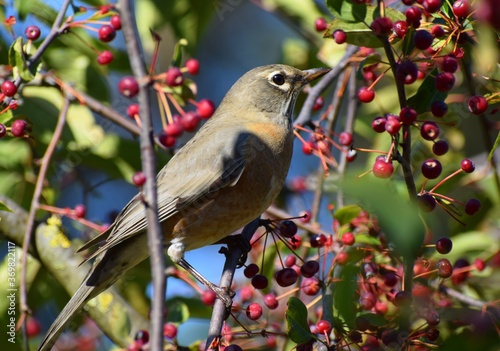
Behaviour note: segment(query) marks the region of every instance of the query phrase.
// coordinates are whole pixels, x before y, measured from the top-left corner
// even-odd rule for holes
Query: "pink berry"
[[[39,27],[38,27],[34,25],[31,25],[26,28],[25,33],[26,38],[30,40],[35,40],[39,39],[41,33]]]
[[[18,119],[13,122],[11,126],[11,132],[14,137],[23,137],[27,131],[28,126],[26,121],[24,120]]]
[[[483,271],[486,267],[486,263],[483,259],[479,258],[478,258],[474,260],[474,265],[478,271]]]
[[[216,293],[212,290],[205,290],[202,292],[201,299],[203,303],[204,304],[208,306],[213,306],[215,302],[216,298]]]
[[[370,26],[374,34],[378,36],[382,35],[386,35],[392,32],[393,24],[391,19],[387,17],[378,17],[373,20],[373,21]]]
[[[332,328],[331,324],[327,321],[325,320],[321,320],[317,322],[316,326],[320,334],[328,334],[331,332]]]
[[[339,252],[335,258],[335,262],[339,265],[345,265],[349,260],[349,254],[346,252],[342,251],[340,252]]]
[[[165,134],[166,134],[174,138],[176,138],[180,137],[183,133],[183,128],[179,118],[176,119],[171,123],[165,126]]]
[[[339,137],[339,141],[341,145],[346,146],[347,146],[351,145],[353,141],[353,137],[351,133],[347,132],[342,132]]]
[[[468,173],[472,173],[475,169],[475,166],[472,160],[471,160],[467,158],[461,161],[461,168],[464,172]]]
[[[379,133],[385,132],[385,127],[387,120],[385,117],[379,116],[374,119],[371,124],[373,130]]]
[[[111,42],[116,36],[116,32],[114,28],[112,26],[108,25],[104,25],[99,28],[98,35],[99,39],[103,42]]]
[[[413,108],[407,107],[405,107],[400,111],[399,118],[403,124],[410,125],[414,123],[417,118],[418,114],[417,113]]]
[[[301,284],[301,288],[304,293],[309,296],[315,296],[320,290],[320,285],[318,279],[315,277],[310,277],[312,278],[307,278],[303,279]]]
[[[442,1],[440,0],[424,0],[423,3],[423,5],[426,11],[430,13],[434,13],[440,10],[440,9],[442,5]]]
[[[408,25],[410,25],[417,21],[420,21],[422,14],[421,10],[417,7],[413,7],[415,6],[409,8],[405,11],[406,21]]]
[[[86,207],[82,204],[77,204],[74,209],[74,213],[77,218],[84,218],[86,213]]]
[[[17,92],[17,87],[12,81],[6,80],[2,83],[1,87],[1,91],[5,96],[9,97],[13,97]]]
[[[333,32],[332,36],[334,40],[337,44],[342,44],[346,42],[347,36],[346,32],[340,29],[338,29]]]
[[[176,325],[172,323],[165,323],[163,327],[163,336],[166,338],[170,339],[174,339],[177,335],[178,329]]]
[[[119,15],[115,14],[116,15],[111,16],[110,21],[111,26],[116,30],[120,30],[122,26],[121,25],[121,17]]]
[[[470,112],[476,115],[479,115],[483,113],[487,110],[488,106],[488,102],[487,101],[484,97],[480,95],[475,95],[477,96],[472,96],[468,101],[468,107]],[[3,90],[3,84],[2,86],[2,92]]]
[[[393,29],[395,35],[399,38],[403,38],[406,34],[408,30],[408,26],[406,22],[404,21],[399,20],[399,21],[394,22]]]
[[[317,32],[321,32],[325,31],[328,27],[328,23],[327,22],[324,18],[320,17],[321,18],[316,19],[315,24],[315,28]]]
[[[385,161],[385,157],[382,156],[381,158],[377,158],[372,169],[375,176],[379,178],[387,178],[391,177],[394,172],[394,166],[393,166],[391,161],[387,162]]]
[[[389,134],[393,135],[398,134],[401,127],[401,122],[398,116],[392,115],[393,114],[389,114],[386,116],[387,120],[385,124],[385,129]]]
[[[197,127],[200,121],[200,116],[196,113],[192,111],[187,111],[182,117],[180,121],[185,131],[190,132],[194,131]]]
[[[28,317],[26,321],[26,331],[28,338],[32,338],[37,336],[40,334],[41,330],[41,324],[38,320],[33,317]]]
[[[134,185],[139,187],[145,184],[146,180],[146,177],[142,171],[135,172],[132,178],[132,182],[134,183]]]
[[[273,293],[269,293],[264,296],[264,302],[267,307],[272,310],[276,309],[277,308],[279,304],[275,294]]]
[[[181,71],[178,67],[172,67],[167,70],[166,75],[166,82],[168,86],[174,87],[182,85],[184,81],[184,78]]]
[[[436,38],[440,38],[444,36],[445,34],[445,32],[442,26],[438,24],[435,24],[431,29],[431,34]]]
[[[287,267],[291,267],[295,265],[296,263],[296,256],[291,254],[285,258],[284,265]]]
[[[169,135],[164,132],[162,132],[158,137],[158,139],[161,145],[162,145],[166,148],[169,148],[174,146],[176,142],[176,138]]]
[[[324,105],[324,98],[321,96],[319,96],[316,100],[313,106],[313,111],[317,111],[321,109]]]
[[[256,303],[252,303],[247,306],[246,313],[247,317],[252,320],[256,320],[260,318],[262,316],[263,310],[260,304]]]
[[[135,78],[131,76],[126,76],[121,79],[118,84],[118,89],[120,93],[126,97],[131,98],[137,95],[139,91],[139,86]]]
[[[199,101],[197,108],[198,115],[203,119],[207,119],[211,117],[215,111],[215,106],[213,102],[211,100],[207,99],[203,99]]]
[[[357,92],[357,96],[359,101],[363,103],[368,103],[374,100],[375,94],[373,90],[368,88],[369,87],[362,86]]]
[[[354,234],[350,232],[347,232],[343,234],[341,240],[344,245],[352,246],[355,242],[355,238]]]
[[[316,148],[316,144],[312,141],[306,141],[302,146],[302,151],[305,155],[309,155],[313,154],[313,152]]]
[[[421,166],[422,173],[426,178],[430,179],[434,179],[438,177],[441,174],[442,170],[442,166],[440,162],[438,160],[434,159],[428,159],[422,163],[422,168]]]
[[[185,66],[190,74],[192,75],[196,75],[199,73],[199,69],[200,65],[198,60],[193,58],[186,60]]]
[[[102,52],[97,56],[97,62],[101,65],[106,65],[112,62],[114,58],[113,54],[110,51],[106,50]]]

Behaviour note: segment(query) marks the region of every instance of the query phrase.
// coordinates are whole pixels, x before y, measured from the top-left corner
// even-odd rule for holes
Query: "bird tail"
[[[63,309],[51,326],[45,336],[38,349],[38,351],[49,351],[55,343],[59,336],[63,331],[65,327],[73,316],[80,310],[91,297],[96,287],[94,286],[89,286],[84,283],[82,283],[71,299]]]

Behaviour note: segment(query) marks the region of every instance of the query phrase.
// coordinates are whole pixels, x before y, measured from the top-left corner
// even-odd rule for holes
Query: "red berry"
[[[463,283],[469,276],[469,272],[467,271],[463,271],[465,272],[457,273],[453,274],[451,278],[452,279],[452,283],[453,285],[457,285]],[[459,258],[455,263],[453,266],[453,270],[458,270],[462,268],[465,268],[470,266],[470,264],[467,259],[463,258]]]
[[[339,141],[341,145],[346,146],[347,146],[351,145],[353,141],[353,137],[351,133],[347,132],[342,132],[339,137]]]
[[[342,251],[338,253],[335,258],[336,263],[340,265],[344,265],[348,262],[349,258],[349,256],[347,252]]]
[[[478,199],[472,198],[468,200],[465,206],[465,213],[469,215],[473,215],[478,212],[481,206],[481,202]]]
[[[291,267],[295,265],[296,263],[296,256],[291,254],[285,258],[284,265],[287,267]]]
[[[139,330],[134,337],[135,342],[136,341],[142,346],[148,343],[149,341],[149,332],[145,330]]]
[[[442,92],[446,92],[452,89],[455,83],[455,77],[452,73],[448,72],[442,72],[437,75],[435,79],[435,86],[437,90]]]
[[[447,114],[448,109],[448,105],[443,101],[434,101],[431,105],[431,113],[436,117],[442,117]]]
[[[108,25],[104,25],[99,28],[98,35],[99,39],[103,42],[109,42],[113,40],[116,36],[116,32],[114,28],[112,26]]]
[[[26,321],[26,331],[28,338],[36,337],[36,336],[40,334],[41,330],[41,324],[38,320],[33,317],[28,317]]]
[[[441,67],[444,72],[446,72],[453,73],[457,71],[458,67],[458,62],[456,58],[451,56],[447,56],[442,60],[441,65]]]
[[[116,15],[111,16],[110,21],[111,26],[116,30],[120,30],[121,28],[121,17],[119,15],[115,14]]]
[[[374,100],[375,94],[373,90],[368,88],[369,87],[362,86],[357,92],[357,96],[359,101],[363,103],[368,103]]]
[[[372,169],[375,176],[379,178],[387,178],[391,177],[394,172],[394,166],[393,166],[391,161],[387,162],[386,162],[384,157],[380,158],[377,158]]]
[[[134,185],[139,187],[143,185],[144,185],[145,181],[146,181],[146,177],[142,171],[135,172],[132,178],[132,183],[133,181]]]
[[[438,261],[436,265],[437,271],[438,276],[442,278],[448,278],[452,276],[453,270],[452,266],[449,260],[444,258],[439,260]]]
[[[30,40],[37,40],[40,36],[41,33],[39,27],[38,27],[34,25],[31,25],[26,28],[25,33],[26,38]]]
[[[290,268],[283,268],[276,273],[275,276],[277,283],[282,287],[287,287],[292,285],[296,283],[298,279],[298,275],[296,271],[294,269]]]
[[[425,315],[426,322],[431,326],[435,326],[439,324],[440,322],[440,316],[438,312],[434,310],[429,310]]]
[[[131,98],[137,95],[139,91],[139,86],[135,78],[131,76],[126,76],[121,79],[118,84],[118,89],[121,94],[126,97]]]
[[[81,218],[85,217],[86,211],[86,207],[84,205],[80,204],[78,205],[76,205],[74,209],[74,213],[77,218]]]
[[[262,315],[263,311],[261,305],[257,303],[252,303],[247,306],[246,313],[247,317],[252,320],[256,320],[260,318]]]
[[[409,7],[405,12],[406,22],[409,26],[417,21],[421,21],[420,20],[422,16],[421,10],[417,7]]]
[[[384,276],[384,285],[386,285],[388,287],[394,287],[398,282],[398,277],[395,273],[391,272],[387,272]]]
[[[324,98],[321,96],[319,96],[315,101],[314,105],[313,106],[313,110],[316,111],[320,110],[324,105]]]
[[[378,17],[373,20],[373,21],[370,26],[370,27],[375,35],[379,36],[384,35],[391,33],[393,26],[392,20],[390,18],[386,17]]]
[[[417,80],[418,76],[418,69],[416,65],[413,61],[409,60],[405,60],[397,66],[396,74],[396,78],[400,83],[407,84],[411,84],[415,82]]]
[[[347,36],[346,32],[340,29],[338,29],[333,32],[332,36],[334,40],[337,44],[342,44],[346,42]]]
[[[352,162],[356,159],[357,155],[357,151],[353,149],[349,150],[348,149],[346,156],[345,155],[347,163],[348,162]]]
[[[385,127],[387,120],[385,117],[379,116],[374,119],[371,124],[373,130],[377,132],[377,133],[381,133],[385,131],[386,130]]]
[[[5,126],[5,125],[0,123],[0,138],[3,138],[6,134],[7,130]]]
[[[438,24],[435,24],[431,29],[431,34],[436,38],[440,38],[444,36],[445,34],[445,32],[442,26]]]
[[[439,239],[436,241],[436,251],[437,251],[441,254],[445,254],[449,253],[452,249],[453,245],[451,240],[448,238],[444,237]]]
[[[190,132],[194,131],[197,127],[200,121],[200,116],[196,113],[192,111],[189,111],[184,114],[180,120],[182,126],[185,131]]]
[[[1,87],[1,91],[5,96],[9,97],[13,97],[17,92],[17,87],[12,81],[6,80],[2,83]]]
[[[183,130],[182,125],[180,122],[180,120],[170,123],[165,127],[165,134],[171,137],[176,138],[180,137],[183,133]]]
[[[101,65],[106,65],[112,62],[114,58],[113,54],[109,51],[106,50],[102,52],[97,56],[97,62]]]
[[[126,112],[129,117],[134,119],[136,115],[139,115],[139,105],[137,104],[132,104],[127,107]]]
[[[453,12],[456,16],[460,18],[464,18],[468,16],[470,12],[471,8],[471,7],[470,3],[466,0],[458,0],[454,2],[452,6]]]
[[[474,265],[478,271],[482,271],[486,268],[486,264],[484,260],[480,258],[478,258],[474,260]]]
[[[418,115],[416,111],[412,108],[408,107],[405,107],[400,111],[399,118],[403,124],[410,125],[414,123],[417,118]]]
[[[300,271],[303,277],[309,278],[315,275],[319,270],[319,265],[318,261],[314,260],[309,260],[311,261],[307,261],[301,266]]]
[[[272,310],[276,309],[277,308],[279,304],[275,294],[271,293],[264,295],[264,302],[267,307]]]
[[[446,154],[449,149],[449,146],[447,142],[442,140],[438,141],[433,144],[432,150],[435,155],[440,156]]]
[[[250,286],[246,285],[241,288],[239,292],[241,297],[241,301],[244,302],[251,300],[254,296],[254,288]]]
[[[186,60],[185,66],[190,74],[193,75],[197,75],[199,72],[199,67],[200,65],[198,60],[193,58]]]
[[[438,177],[441,174],[442,170],[442,166],[440,162],[438,160],[434,159],[429,159],[424,162],[423,163],[421,168],[423,176],[429,179],[434,179]]]
[[[215,111],[215,106],[213,102],[211,100],[207,99],[203,99],[199,101],[197,108],[198,115],[203,119],[207,119],[211,117]]]
[[[326,236],[322,234],[317,235],[315,234],[313,235],[311,235],[310,240],[311,247],[315,248],[322,247],[324,246],[327,240]]]
[[[176,138],[166,134],[167,133],[163,132],[158,136],[158,139],[161,145],[162,145],[166,148],[169,148],[174,146],[176,142]]]
[[[436,205],[436,201],[433,196],[427,193],[423,193],[425,194],[420,195],[419,194],[417,198],[419,207],[423,212],[431,212],[435,209]]]
[[[252,279],[251,282],[252,286],[256,289],[262,290],[263,289],[267,288],[268,284],[268,280],[266,276],[260,274],[256,274]]]
[[[315,277],[310,277],[312,278],[307,278],[303,279],[301,284],[301,288],[304,293],[309,296],[315,296],[320,290],[320,285],[318,279]]]
[[[461,168],[464,172],[468,173],[472,173],[475,169],[475,166],[472,160],[466,158],[461,161]]]
[[[328,23],[327,22],[324,18],[320,17],[321,18],[316,19],[315,23],[315,27],[316,31],[321,32],[325,31],[328,27]]]
[[[166,82],[169,86],[173,87],[182,85],[184,81],[184,78],[181,71],[178,67],[172,67],[167,70],[166,75]]]
[[[423,123],[420,129],[421,136],[426,140],[431,140],[429,141],[435,140],[439,136],[440,132],[439,126],[435,123],[431,121],[428,121]]]
[[[359,305],[361,309],[366,310],[370,310],[374,307],[377,300],[376,296],[372,293],[367,291],[363,291],[360,296],[359,301]]]
[[[177,335],[178,329],[176,325],[172,323],[165,323],[163,327],[163,335],[165,338],[174,339]]]
[[[401,307],[405,307],[410,305],[412,300],[412,294],[406,291],[400,291],[394,296],[394,300],[393,302],[396,306]]]
[[[432,342],[437,340],[439,338],[440,332],[437,328],[430,328],[427,330],[426,337],[427,339]]]
[[[438,12],[442,5],[442,1],[440,0],[424,0],[423,3],[423,5],[426,11],[430,13],[433,13]]]
[[[27,131],[27,126],[28,128],[27,122],[24,120],[18,119],[13,122],[11,126],[11,132],[14,137],[23,137]]]
[[[474,114],[479,115],[483,113],[487,110],[488,106],[488,102],[487,101],[484,97],[480,95],[475,95],[477,96],[472,96],[468,101],[468,105],[469,111],[473,113]],[[2,86],[2,92],[3,90],[3,84]]]
[[[416,47],[420,50],[425,50],[429,48],[432,44],[434,38],[433,37],[427,30],[417,30],[415,34],[414,39],[415,47]]]
[[[350,232],[347,232],[343,234],[341,240],[344,245],[352,246],[355,242],[355,238],[354,234]]]
[[[394,22],[393,29],[395,35],[400,38],[403,38],[406,34],[408,30],[408,27],[406,22],[404,21],[399,20],[399,21]]]
[[[316,149],[316,145],[313,141],[309,141],[302,144],[302,152],[306,155],[310,155],[314,153],[312,152]]]
[[[324,320],[319,320],[316,324],[316,326],[318,330],[319,333],[324,334],[328,334],[331,332],[332,328],[331,324],[328,321]]]
[[[215,302],[216,298],[216,293],[212,290],[204,290],[202,293],[201,298],[202,302],[206,305],[209,306],[213,306]]]
[[[247,265],[244,270],[243,272],[245,276],[245,277],[250,278],[254,277],[259,271],[259,267],[256,264],[252,263],[248,265]]]

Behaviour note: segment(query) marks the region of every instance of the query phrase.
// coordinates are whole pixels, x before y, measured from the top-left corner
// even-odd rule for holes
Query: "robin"
[[[305,85],[329,71],[324,68],[301,70],[288,66],[275,64],[255,68],[243,75],[231,88],[212,117],[200,129],[197,133],[163,168],[157,176],[159,218],[168,255],[176,263],[184,262],[184,252],[215,243],[244,226],[264,212],[274,200],[283,186],[291,161],[293,142],[292,113],[297,96]],[[97,257],[87,277],[52,325],[38,350],[49,350],[67,323],[88,301],[110,287],[122,274],[149,257],[144,206],[138,194],[124,208],[109,229],[85,245],[80,251],[100,242],[105,242],[89,259]]]

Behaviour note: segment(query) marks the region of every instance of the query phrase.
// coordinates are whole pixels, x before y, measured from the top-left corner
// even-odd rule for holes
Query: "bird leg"
[[[232,305],[232,298],[235,294],[234,292],[226,288],[222,288],[216,285],[209,281],[199,272],[183,258],[177,263],[177,264],[183,268],[187,271],[197,280],[211,290],[214,291],[218,298],[223,301],[227,309],[230,309]]]

